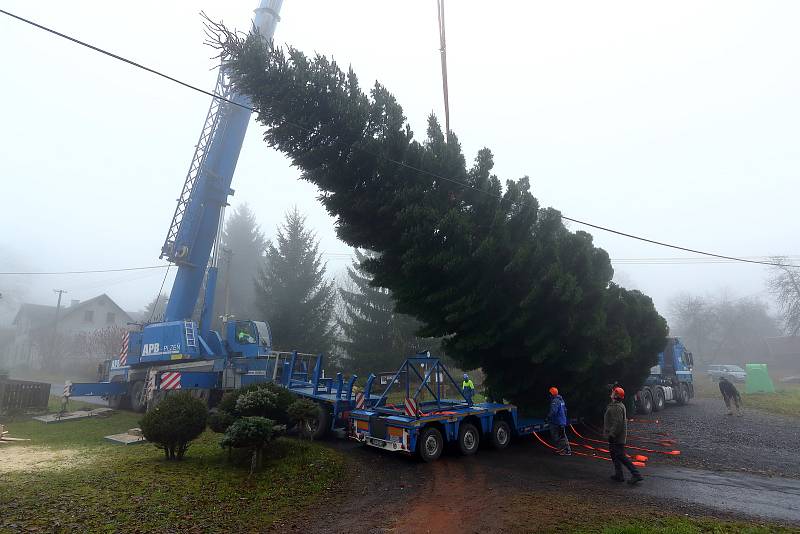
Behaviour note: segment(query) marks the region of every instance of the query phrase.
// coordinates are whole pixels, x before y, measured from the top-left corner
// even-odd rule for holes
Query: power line
[[[82,46],[183,86],[198,92],[257,113],[255,108],[239,103],[183,81],[141,64],[50,28],[4,10],[0,9],[0,13]],[[681,246],[640,236],[566,216],[561,213],[562,219],[610,233],[655,245],[731,261],[778,267],[797,267],[797,266],[768,261],[754,260],[718,254]],[[359,150],[364,153],[439,180],[443,180],[474,191],[502,200],[502,197],[458,180],[440,175],[379,154],[374,154],[351,143],[350,147]],[[311,129],[289,121],[282,121],[287,125],[298,128],[303,131],[311,131]],[[347,145],[342,141],[335,141],[340,144]]]
[[[156,266],[132,267],[128,268],[106,269],[85,270],[71,271],[31,272],[0,272],[0,275],[64,275],[83,274],[102,273],[121,272],[168,268],[170,265],[158,265]]]

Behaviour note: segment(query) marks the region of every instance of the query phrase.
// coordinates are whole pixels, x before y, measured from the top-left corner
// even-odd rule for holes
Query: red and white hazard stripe
[[[162,390],[174,390],[181,389],[181,372],[166,372],[161,375],[160,388]]]
[[[129,332],[125,332],[122,339],[122,345],[119,358],[119,363],[121,367],[127,365],[127,358],[129,347]]]
[[[360,410],[364,408],[365,402],[364,396],[361,392],[356,394],[356,398],[355,409],[356,409]]]
[[[405,415],[411,417],[416,417],[418,414],[418,408],[417,404],[415,400],[411,398],[404,399]]]

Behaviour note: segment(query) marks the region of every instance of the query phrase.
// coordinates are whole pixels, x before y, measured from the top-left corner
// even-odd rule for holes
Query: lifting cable
[[[639,451],[655,453],[667,455],[676,456],[681,454],[680,450],[661,451],[647,448],[630,445],[626,445],[627,449],[637,450]],[[580,438],[591,442],[602,443],[604,444],[608,442],[599,440],[586,437],[580,434],[574,427],[574,425],[569,425],[573,433]]]
[[[572,451],[571,454],[581,456],[603,460],[607,461],[611,461],[611,459],[598,453],[586,453],[578,451]],[[632,459],[633,466],[645,468],[646,466],[645,462],[640,459],[642,458],[647,458],[642,456],[638,457],[632,457],[628,456]],[[558,451],[558,449],[545,441],[537,432],[533,432],[533,434],[540,443],[553,450]]]

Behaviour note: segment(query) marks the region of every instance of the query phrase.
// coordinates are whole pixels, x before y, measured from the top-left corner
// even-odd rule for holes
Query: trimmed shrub
[[[197,438],[205,429],[208,417],[208,411],[205,403],[193,396],[188,392],[182,392],[175,395],[168,396],[142,418],[139,423],[144,437],[158,448],[164,450],[166,460],[181,460],[189,446],[191,441]]]
[[[228,428],[236,419],[234,416],[227,412],[214,408],[209,412],[208,425],[213,432],[220,433],[224,433]]]
[[[318,419],[320,409],[319,405],[307,398],[299,398],[290,405],[287,411],[290,420],[297,423],[301,433],[310,438],[312,437],[311,428],[312,423]]]
[[[272,439],[274,434],[274,421],[263,417],[242,417],[231,424],[228,428],[220,444],[224,448],[246,448],[252,451],[250,474],[261,467],[264,449]]]
[[[226,412],[235,418],[245,415],[257,415],[269,418],[280,424],[288,424],[290,420],[287,414],[288,407],[298,398],[295,395],[286,389],[274,383],[261,383],[259,384],[253,384],[225,393],[217,407],[220,412]],[[265,390],[271,392],[276,396],[273,407],[266,408],[264,412],[257,414],[250,414],[240,413],[237,409],[237,403],[240,397],[254,391],[260,390]]]
[[[236,413],[245,416],[250,416],[267,417],[269,412],[275,411],[277,398],[276,394],[265,388],[260,388],[255,390],[247,392],[239,396],[236,402]]]

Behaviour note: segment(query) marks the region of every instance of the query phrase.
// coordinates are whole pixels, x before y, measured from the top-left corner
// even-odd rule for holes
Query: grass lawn
[[[744,408],[753,408],[783,415],[800,417],[800,384],[786,384],[775,382],[776,393],[758,393],[748,394],[744,393],[745,387],[744,383],[736,383],[735,385],[742,395],[743,404]],[[694,383],[696,397],[702,398],[713,398],[721,400],[718,383],[707,380],[699,380]]]
[[[778,527],[771,525],[759,525],[721,521],[709,518],[697,518],[671,517],[667,516],[662,518],[638,519],[615,521],[594,527],[584,528],[577,528],[571,532],[582,534],[638,534],[642,533],[655,534],[767,534],[796,532],[792,529]]]
[[[764,393],[742,394],[743,406],[755,408],[779,414],[789,416],[800,417],[800,388],[796,385],[789,386],[789,385],[782,384],[777,387],[776,393]]]
[[[219,444],[220,435],[208,431],[192,444],[183,462],[165,462],[163,453],[150,444],[118,445],[105,441],[102,437],[138,426],[139,414],[118,412],[108,417],[46,425],[32,420],[8,423],[9,435],[32,440],[0,447],[0,531],[27,530],[54,532],[104,531],[210,531],[231,532],[260,530],[285,514],[316,501],[343,473],[343,458],[338,453],[318,444],[283,438],[277,440],[266,455],[263,471],[248,479],[248,468],[231,466]]]
[[[798,530],[769,523],[743,522],[723,520],[711,517],[677,515],[667,509],[641,504],[636,506],[606,497],[601,492],[591,498],[563,492],[545,491],[517,496],[512,501],[512,509],[522,512],[507,525],[510,531],[529,532],[531,524],[536,524],[542,532],[593,534],[746,534],[790,533]]]

